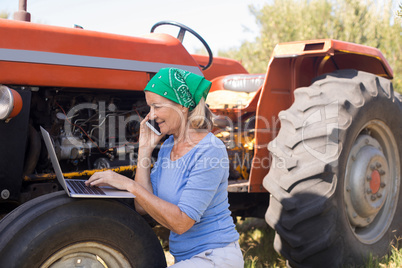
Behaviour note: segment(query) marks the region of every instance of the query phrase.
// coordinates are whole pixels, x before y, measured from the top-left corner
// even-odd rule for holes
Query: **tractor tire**
[[[131,208],[117,200],[107,199],[79,199],[69,198],[64,191],[42,196],[25,203],[6,216],[0,223],[0,267],[19,268],[38,267],[45,268],[50,267],[54,268],[65,267],[107,267],[111,268],[134,267],[166,267],[165,257],[159,241],[149,225],[140,215]]]
[[[297,89],[294,93],[295,101],[289,109],[280,113],[281,127],[277,137],[267,146],[273,157],[270,170],[263,182],[264,186],[270,193],[270,205],[266,214],[266,221],[276,232],[274,243],[274,249],[288,260],[288,265],[292,267],[341,267],[368,264],[370,256],[383,256],[390,250],[392,242],[397,240],[402,234],[402,202],[400,186],[401,175],[402,135],[402,118],[401,99],[399,94],[393,92],[392,84],[389,80],[364,72],[353,70],[343,70],[318,77],[310,87]]]

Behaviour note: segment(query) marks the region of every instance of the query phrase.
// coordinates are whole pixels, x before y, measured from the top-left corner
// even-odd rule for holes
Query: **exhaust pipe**
[[[31,17],[30,13],[27,12],[27,0],[19,0],[19,9],[18,11],[14,13],[13,18],[14,16],[14,20],[25,21],[29,22],[31,21]]]

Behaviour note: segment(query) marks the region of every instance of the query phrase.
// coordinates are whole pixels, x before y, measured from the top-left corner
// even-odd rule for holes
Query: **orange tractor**
[[[265,217],[268,224],[276,230],[275,249],[286,258],[292,267],[336,267],[352,263],[364,263],[368,255],[385,255],[392,241],[401,235],[400,163],[401,149],[401,98],[392,88],[392,70],[378,49],[334,40],[318,40],[277,44],[265,74],[249,74],[238,61],[213,56],[205,40],[191,29],[181,24],[169,21],[156,24],[148,35],[133,37],[0,19],[0,198],[0,267],[63,267],[75,265],[106,265],[110,267],[166,267],[163,251],[151,227],[154,221],[136,214],[131,199],[75,199],[67,197],[57,181],[39,130],[41,126],[48,130],[53,140],[58,159],[66,178],[83,178],[99,170],[110,169],[131,177],[135,172],[139,122],[149,111],[144,98],[143,89],[152,76],[162,67],[173,66],[200,74],[213,82],[207,101],[214,114],[214,134],[223,140],[227,148],[231,164],[228,192],[232,216]],[[193,33],[204,45],[209,55],[191,55],[181,44],[186,32]],[[164,24],[181,29],[177,37],[154,31]]]

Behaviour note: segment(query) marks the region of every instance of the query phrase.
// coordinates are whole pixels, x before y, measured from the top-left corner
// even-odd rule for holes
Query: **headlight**
[[[0,86],[0,120],[5,120],[14,117],[19,114],[22,108],[22,99],[19,93],[14,90],[9,88],[5,86]]]

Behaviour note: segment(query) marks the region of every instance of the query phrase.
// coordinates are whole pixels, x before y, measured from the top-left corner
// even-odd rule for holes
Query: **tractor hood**
[[[91,88],[129,90],[143,90],[151,75],[157,72],[162,67],[174,67],[184,69],[198,74],[203,75],[197,63],[177,39],[167,34],[154,33],[141,37],[133,37],[72,28],[59,27],[33,23],[0,19],[0,74],[0,84],[39,86]]]

